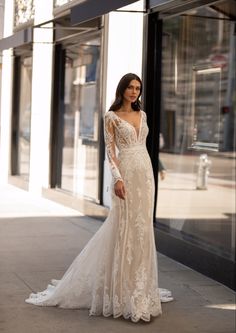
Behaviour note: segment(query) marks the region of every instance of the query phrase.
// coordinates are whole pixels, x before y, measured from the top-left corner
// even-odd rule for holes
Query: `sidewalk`
[[[174,302],[162,304],[163,316],[154,319],[149,323],[140,322],[135,324],[121,318],[117,319],[100,317],[88,317],[88,310],[68,310],[56,308],[37,307],[26,304],[24,300],[32,290],[36,291],[43,290],[52,278],[60,278],[76,256],[100,226],[102,222],[83,216],[79,212],[47,200],[33,197],[28,193],[9,185],[0,188],[0,332],[9,333],[114,333],[206,333],[235,333],[235,293],[226,287],[178,263],[163,255],[158,254],[159,274],[159,286],[171,290],[175,299]]]

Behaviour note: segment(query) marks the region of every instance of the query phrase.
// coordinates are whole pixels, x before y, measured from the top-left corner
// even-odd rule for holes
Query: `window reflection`
[[[160,227],[176,236],[228,258],[234,259],[235,229],[235,135],[236,113],[235,79],[235,23],[222,13],[223,3],[221,3],[221,9],[219,13],[217,6],[200,8],[182,16],[164,20],[163,26],[162,65],[162,99],[161,130],[164,140],[164,145],[161,149],[160,158],[167,171],[166,178],[158,183],[158,201],[156,210],[157,222]],[[205,153],[209,162],[209,173],[206,189],[198,190],[199,166]]]
[[[18,140],[18,172],[16,172],[26,180],[28,180],[29,176],[30,151],[30,132],[31,110],[31,97],[32,75],[32,57],[27,57],[22,59],[21,63],[20,76],[20,90],[19,113],[19,117]]]
[[[72,46],[66,50],[65,86],[64,105],[64,137],[61,188],[76,194],[80,194],[96,201],[98,200],[98,174],[99,170],[98,166],[99,156],[98,134],[99,104],[99,78],[100,42],[100,38],[95,39]]]
[[[15,26],[17,26],[21,24],[23,24],[34,18],[35,12],[34,0],[15,0]]]

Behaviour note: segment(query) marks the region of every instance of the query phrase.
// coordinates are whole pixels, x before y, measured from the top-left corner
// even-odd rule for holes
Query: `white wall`
[[[142,52],[143,30],[143,13],[115,12],[109,13],[108,22],[107,59],[107,69],[106,92],[105,111],[108,110],[114,98],[117,85],[121,77],[128,72],[133,72],[140,76],[141,76],[142,64]],[[105,160],[104,165],[104,177],[103,200],[105,206],[110,206],[110,191],[108,191],[111,180],[110,171],[108,167],[108,163]],[[127,6],[121,9],[138,10],[143,11],[143,1],[139,1],[131,5]]]
[[[49,149],[50,139],[51,102],[52,89],[53,43],[53,34],[52,23],[46,25],[47,29],[41,28],[34,29],[33,57],[32,80],[32,97],[31,120],[31,131],[30,154],[30,166],[29,191],[37,194],[41,194],[42,187],[48,187],[49,183],[49,163],[50,153]],[[53,14],[53,0],[43,1],[39,0],[35,0],[35,25],[51,19]]]
[[[47,187],[49,182],[49,154],[50,132],[51,106],[52,72],[53,48],[53,29],[42,29],[38,28],[34,30],[33,53],[32,86],[32,91],[30,92],[32,96],[31,121],[30,165],[29,190],[40,195],[42,186]],[[0,158],[0,183],[7,183],[10,167],[11,137],[11,125],[12,93],[13,61],[12,48],[3,52],[1,108]],[[35,0],[35,17],[34,21],[36,25],[44,21],[50,20],[53,16],[53,0],[43,1],[39,0]],[[13,16],[14,0],[7,0],[5,3],[5,18],[7,18],[4,23],[4,38],[13,34]]]

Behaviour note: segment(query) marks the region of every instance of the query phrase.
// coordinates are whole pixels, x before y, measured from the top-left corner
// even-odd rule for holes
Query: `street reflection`
[[[65,78],[64,109],[63,158],[62,163],[61,188],[68,191],[96,201],[98,201],[99,157],[98,129],[99,127],[99,66],[100,52],[100,37],[86,42],[75,45],[67,49],[66,59]]]
[[[159,157],[166,171],[166,175],[163,181],[159,176],[158,187],[158,197],[156,211],[157,222],[158,226],[180,238],[228,258],[234,259],[235,253],[235,179],[235,122],[236,118],[235,73],[235,46],[234,23],[216,7],[215,9],[204,7],[191,12],[186,15],[165,20],[163,25],[162,98],[161,131],[164,141],[163,147],[161,147]]]

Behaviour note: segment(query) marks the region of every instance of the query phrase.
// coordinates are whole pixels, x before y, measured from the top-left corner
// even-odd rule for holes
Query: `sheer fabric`
[[[150,321],[151,316],[157,316],[161,314],[161,302],[172,301],[171,293],[167,290],[158,288],[157,261],[152,221],[154,190],[154,184],[152,166],[146,147],[146,139],[148,132],[145,113],[141,111],[140,129],[136,129],[128,122],[122,119],[114,111],[108,111],[105,116],[105,140],[107,152],[113,178],[113,184],[119,180],[124,181],[126,192],[126,199],[122,200],[117,197],[112,189],[112,207],[106,220],[100,228],[73,262],[60,281],[53,280],[45,291],[30,295],[26,302],[42,306],[58,306],[64,308],[88,308],[90,315],[99,315],[129,318],[135,322],[139,320]],[[120,152],[116,158],[116,146]]]

